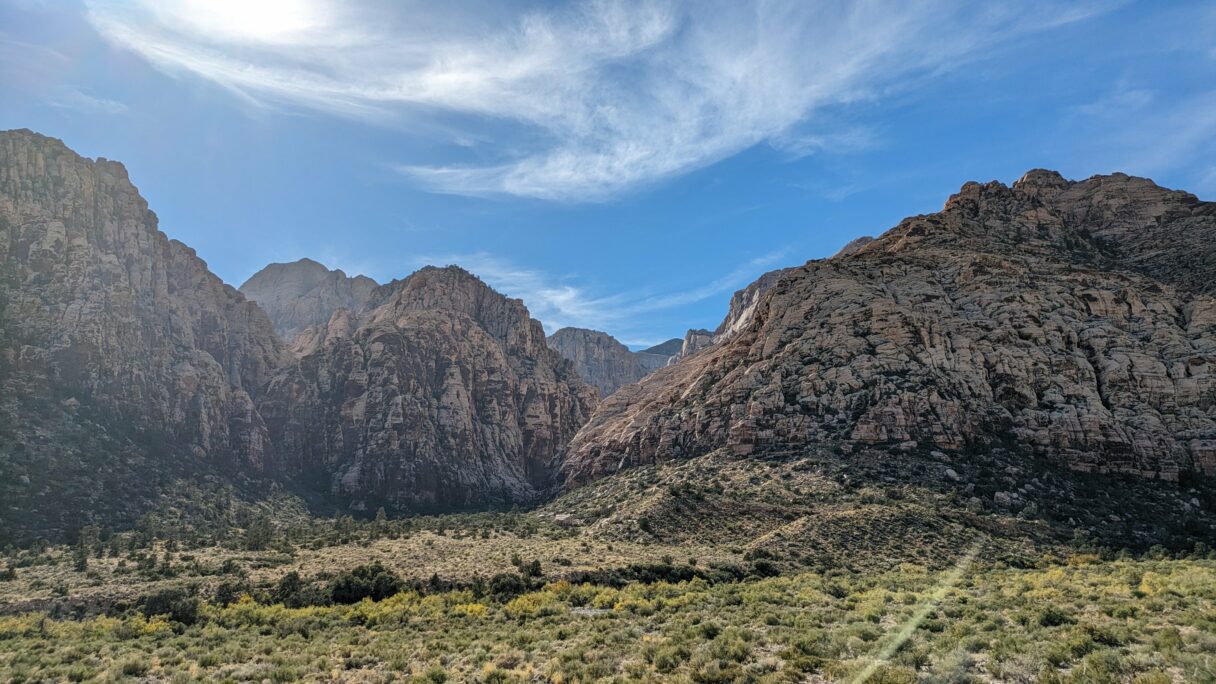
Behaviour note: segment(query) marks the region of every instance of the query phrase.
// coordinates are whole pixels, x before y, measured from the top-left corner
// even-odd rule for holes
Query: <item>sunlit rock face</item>
[[[550,486],[557,464],[554,457],[586,420],[596,404],[596,394],[547,343],[540,323],[532,319],[521,301],[504,297],[461,268],[428,268],[377,289],[361,314],[340,310],[322,331],[310,333],[310,347],[297,347],[301,358],[274,378],[260,407],[278,447],[280,471],[321,484],[355,508],[418,510],[462,508],[534,501]]]
[[[668,363],[671,355],[663,353],[664,349],[654,352],[649,350],[634,352],[611,336],[603,332],[579,328],[567,327],[558,330],[548,338],[548,345],[563,357],[571,361],[581,377],[599,390],[601,397],[606,397],[625,385],[635,382]]]
[[[755,302],[738,296],[748,313],[723,324],[730,334],[607,399],[570,445],[563,469],[570,487],[629,466],[727,449],[734,454],[788,453],[813,444],[959,452],[998,446],[1044,457],[1082,471],[1115,471],[1171,480],[1183,473],[1216,474],[1216,205],[1121,173],[1072,183],[1049,171],[1033,171],[1013,185],[967,183],[938,213],[909,218],[878,238],[832,258],[771,274]]]

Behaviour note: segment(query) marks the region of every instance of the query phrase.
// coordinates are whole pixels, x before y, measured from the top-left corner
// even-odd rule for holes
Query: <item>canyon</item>
[[[1073,473],[1128,476],[1167,487],[1205,486],[1216,473],[1216,247],[1216,204],[1121,173],[1072,182],[1051,171],[1033,170],[1016,183],[966,183],[938,213],[911,217],[875,239],[858,239],[833,257],[770,272],[733,295],[721,325],[635,353],[604,332],[565,327],[549,336],[520,300],[504,296],[461,267],[428,267],[384,285],[307,260],[268,266],[236,290],[216,277],[189,247],[168,238],[120,163],[82,158],[57,140],[23,130],[0,133],[0,492],[6,541],[69,535],[83,524],[129,525],[168,488],[183,481],[220,482],[251,498],[284,487],[326,510],[394,514],[534,505],[637,468],[696,461],[712,472],[743,460],[793,459],[829,452],[841,468],[852,458],[945,463],[964,487],[971,463],[995,453],[1023,471],[1041,463]]]

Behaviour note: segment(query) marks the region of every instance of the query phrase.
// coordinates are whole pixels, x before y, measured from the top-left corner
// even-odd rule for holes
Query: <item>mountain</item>
[[[567,327],[554,332],[548,339],[549,346],[574,364],[578,374],[599,390],[602,397],[610,395],[623,386],[635,382],[653,371],[665,366],[669,362],[671,355],[652,351],[660,347],[637,352],[632,351],[607,333],[579,328]],[[663,344],[669,349],[672,345],[673,340]]]
[[[740,299],[752,313],[727,320],[719,331],[733,334],[609,397],[570,444],[563,469],[568,487],[596,480],[622,468],[722,452],[750,456],[797,453],[814,445],[834,445],[845,453],[871,448],[897,453],[966,454],[1000,449],[1077,471],[1118,473],[1169,481],[1216,475],[1216,298],[1216,205],[1121,173],[1072,183],[1053,172],[1032,171],[1013,185],[967,183],[938,213],[909,218],[877,239],[834,257],[768,275],[758,299]]]
[[[214,276],[189,247],[167,238],[119,162],[82,159],[59,141],[21,129],[0,133],[0,438],[0,527],[11,537],[19,528],[47,536],[74,529],[90,517],[129,521],[144,501],[169,479],[199,471],[260,472],[272,451],[267,430],[255,407],[261,389],[289,356],[262,310]]]
[[[669,364],[673,364],[710,346],[723,341],[745,327],[750,321],[763,295],[790,269],[780,269],[764,273],[746,287],[735,292],[729,301],[727,315],[715,330],[695,329],[688,330],[677,351],[669,360]],[[853,246],[863,244],[871,238],[859,238],[847,244],[842,252]]]
[[[457,267],[429,268],[376,289],[362,313],[338,310],[314,344],[272,380],[259,407],[282,457],[279,470],[326,488],[350,507],[373,510],[380,505],[393,510],[441,510],[535,501],[550,486],[556,465],[554,457],[590,415],[597,399],[568,363],[548,347],[540,322],[531,319],[522,302],[497,293],[473,275]]]
[[[366,304],[377,284],[374,280],[362,275],[348,277],[342,270],[331,270],[318,262],[305,258],[295,262],[270,264],[249,278],[239,289],[244,295],[255,302],[268,314],[276,332],[284,339],[290,341],[307,328],[327,324],[333,313],[341,307],[359,312]]]
[[[327,509],[431,511],[539,503],[560,487],[566,493],[548,509],[588,523],[596,535],[692,534],[769,551],[846,559],[860,540],[886,558],[936,556],[968,535],[1005,540],[991,548],[1061,542],[1081,533],[1140,546],[1212,538],[1216,496],[1216,205],[1121,173],[1071,182],[1052,172],[1032,171],[1013,185],[968,183],[937,213],[907,219],[877,239],[855,243],[834,257],[767,274],[732,297],[728,316],[715,331],[691,331],[675,364],[665,353],[631,352],[604,333],[566,329],[548,338],[521,301],[504,297],[461,268],[429,268],[379,287],[308,261],[269,267],[245,285],[272,308],[283,332],[301,329],[288,348],[263,308],[213,275],[191,249],[166,237],[120,163],[79,157],[60,142],[25,130],[0,134],[0,542],[68,538],[85,523],[127,527],[179,483],[205,481],[254,499],[278,487]],[[601,403],[579,372],[613,393]],[[920,555],[900,556],[912,539]]]
[[[271,308],[284,335],[323,316],[288,349],[262,308],[212,274],[189,247],[167,238],[120,163],[82,158],[59,141],[24,130],[0,133],[0,543],[38,537],[66,539],[88,522],[127,527],[161,495],[181,481],[212,480],[254,497],[278,485],[325,506],[388,507],[397,511],[448,509],[532,502],[550,486],[557,454],[595,408],[595,394],[546,343],[543,331],[519,300],[507,299],[459,268],[427,269],[379,288],[311,262],[271,266],[245,285]]]
[[[664,342],[640,351],[639,353],[647,354],[664,357],[669,357],[674,355],[680,351],[683,340],[680,338],[673,338]]]

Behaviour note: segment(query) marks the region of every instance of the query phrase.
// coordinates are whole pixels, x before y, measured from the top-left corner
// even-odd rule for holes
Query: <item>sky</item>
[[[636,349],[719,323],[731,294],[766,271],[826,257],[857,236],[878,234],[910,215],[935,211],[967,180],[1012,182],[1030,168],[1052,168],[1075,180],[1120,170],[1216,200],[1216,2],[1000,2],[752,0],[541,2],[506,0],[438,3],[407,0],[0,0],[0,129],[28,128],[63,140],[79,154],[122,161],[169,236],[189,244],[225,282],[238,285],[264,265],[307,257],[387,283],[426,265],[460,264],[503,293],[521,298],[550,331],[569,325],[605,330]]]

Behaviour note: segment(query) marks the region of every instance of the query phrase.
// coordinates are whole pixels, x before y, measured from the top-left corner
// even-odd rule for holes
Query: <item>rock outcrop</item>
[[[637,353],[651,355],[664,358],[668,358],[680,352],[683,342],[683,338],[673,338],[654,346],[642,350]]]
[[[837,252],[833,257],[843,257],[858,251],[874,240],[874,238],[867,236],[862,236],[850,241]]]
[[[637,381],[648,374],[666,365],[670,356],[648,351],[634,352],[607,333],[581,328],[567,327],[554,332],[548,339],[548,345],[563,357],[571,361],[579,375],[599,390],[601,398],[613,393],[623,386]]]
[[[158,481],[203,465],[260,472],[271,451],[267,432],[255,407],[258,392],[288,356],[261,309],[213,275],[189,247],[167,238],[119,162],[83,159],[57,140],[22,130],[0,133],[0,413],[1,521],[29,520],[28,529],[53,534],[98,511],[128,512],[125,504],[147,493]]]
[[[1216,475],[1216,251],[1216,205],[1121,173],[1072,183],[1052,172],[1033,171],[1013,185],[968,183],[936,214],[913,217],[854,251],[780,272],[729,337],[610,396],[570,445],[563,471],[570,487],[629,466],[726,450],[738,454],[796,452],[808,445],[957,452],[1001,446],[1083,471],[1118,472],[1174,481],[1183,473]]]
[[[272,267],[248,285],[280,312],[285,334],[330,309],[323,324],[304,328],[290,351],[259,306],[212,274],[192,250],[160,233],[155,217],[119,163],[81,158],[59,141],[22,130],[0,133],[0,544],[39,536],[63,540],[88,523],[129,524],[175,481],[209,476],[249,491],[280,483],[316,501],[408,511],[530,502],[545,491],[557,466],[555,456],[591,413],[597,399],[568,363],[547,347],[543,330],[518,300],[506,299],[460,269],[425,269],[404,280],[366,291],[368,283],[310,263]],[[292,292],[300,292],[301,306],[292,306]]]
[[[373,279],[360,275],[349,277],[341,270],[331,270],[312,259],[301,259],[295,262],[270,264],[252,276],[240,287],[240,291],[248,298],[254,301],[268,314],[276,332],[285,340],[291,341],[307,328],[326,325],[336,310],[343,308],[356,312],[361,311],[366,304],[377,284]]]
[[[727,315],[715,330],[695,329],[688,330],[678,352],[668,360],[668,365],[676,363],[704,349],[724,341],[747,326],[754,314],[764,294],[785,274],[788,268],[765,273],[746,287],[735,292],[729,302]]]
[[[534,501],[549,487],[556,467],[555,456],[594,410],[596,395],[576,374],[572,365],[548,347],[540,323],[531,319],[521,301],[504,297],[461,268],[428,268],[377,289],[361,314],[338,310],[324,330],[313,335],[299,360],[273,378],[259,407],[278,447],[280,471],[326,488],[354,508],[402,510],[439,510]]]
[[[686,333],[681,346],[680,351],[669,359],[668,365],[675,364],[696,353],[713,345],[717,340],[714,333],[705,329],[690,329]]]

